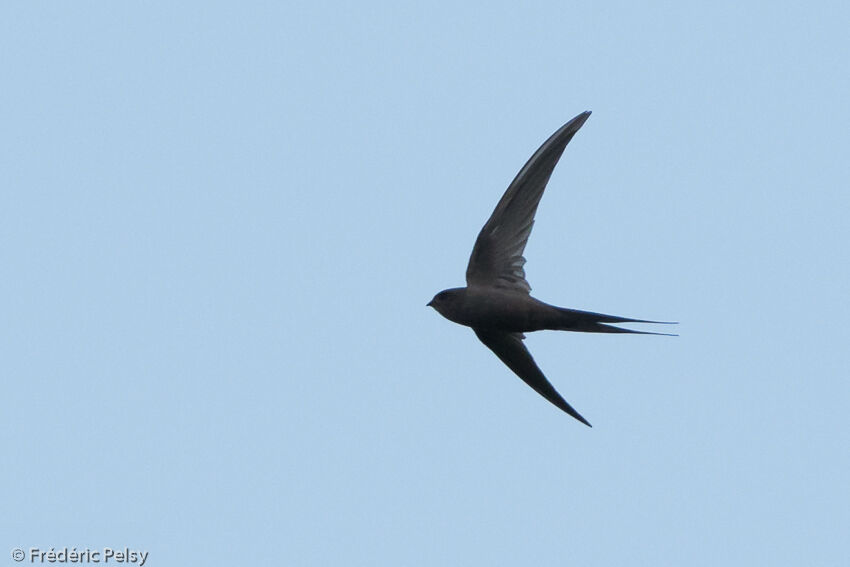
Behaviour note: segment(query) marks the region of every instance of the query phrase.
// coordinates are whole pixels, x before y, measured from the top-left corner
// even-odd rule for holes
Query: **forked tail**
[[[615,316],[586,311],[556,307],[561,314],[553,330],[561,330],[577,332],[642,334],[673,336],[678,336],[671,333],[663,333],[626,329],[610,325],[612,323],[640,323],[663,324],[677,324],[677,322],[668,322],[634,319]]]

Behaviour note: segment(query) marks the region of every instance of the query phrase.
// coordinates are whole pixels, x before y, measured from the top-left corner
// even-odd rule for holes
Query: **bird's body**
[[[529,292],[531,288],[525,278],[523,252],[532,228],[537,207],[550,176],[568,143],[591,114],[585,111],[559,129],[535,152],[510,185],[477,238],[467,269],[467,287],[447,289],[437,294],[428,304],[449,320],[472,328],[480,340],[525,382],[552,403],[587,426],[591,425],[566,402],[544,376],[523,344],[524,333],[542,330],[558,330],[605,333],[657,334],[620,328],[609,324],[629,322],[655,323],[651,321],[626,318],[553,306],[532,297]]]
[[[474,328],[500,330],[510,332],[528,332],[553,328],[558,316],[557,308],[546,304],[528,295],[497,288],[471,287],[447,289],[443,297],[432,305],[444,317],[456,323]]]
[[[498,288],[473,287],[446,289],[429,304],[450,321],[476,329],[495,330],[512,333],[521,333],[545,330],[558,330],[588,332],[654,334],[613,327],[606,323],[641,322],[655,323],[655,321],[632,319],[579,310],[557,307],[543,302],[529,295]]]

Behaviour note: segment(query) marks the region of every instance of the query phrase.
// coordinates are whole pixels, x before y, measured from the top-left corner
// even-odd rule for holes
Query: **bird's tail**
[[[561,330],[579,332],[644,334],[674,336],[675,334],[632,330],[609,325],[613,323],[640,323],[663,324],[677,324],[677,322],[668,322],[644,320],[627,318],[580,310],[556,307],[559,314],[554,330]]]

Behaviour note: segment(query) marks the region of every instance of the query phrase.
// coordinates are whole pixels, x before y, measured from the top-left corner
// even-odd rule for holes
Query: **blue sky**
[[[0,547],[147,549],[149,565],[692,565],[836,565],[846,562],[850,507],[850,355],[848,349],[850,130],[850,14],[845,3],[559,3],[7,3],[0,13],[3,76],[0,148],[0,371],[3,385]],[[549,379],[595,427],[580,426],[523,385],[467,330],[444,320],[424,304],[440,289],[461,285],[474,238],[519,167],[555,129],[582,110],[594,111],[555,169],[526,252],[533,294],[550,303],[632,317],[680,321],[678,338],[535,333],[526,342]]]

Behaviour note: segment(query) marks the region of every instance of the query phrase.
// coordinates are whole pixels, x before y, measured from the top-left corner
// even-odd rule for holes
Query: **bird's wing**
[[[473,329],[480,340],[490,349],[518,376],[537,392],[553,404],[568,414],[586,425],[591,426],[589,422],[567,403],[546,378],[523,343],[524,336],[520,333],[514,333],[477,329]]]
[[[550,177],[566,146],[590,115],[589,110],[574,118],[559,129],[539,148],[519,172],[504,194],[478,236],[469,261],[466,277],[469,286],[493,286],[528,293],[531,288],[525,278],[523,253],[532,228],[537,207]]]

